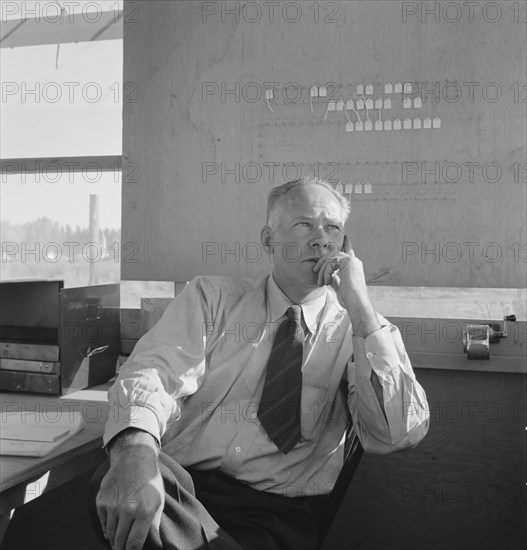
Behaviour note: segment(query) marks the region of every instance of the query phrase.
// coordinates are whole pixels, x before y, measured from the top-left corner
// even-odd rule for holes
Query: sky
[[[9,48],[0,48],[1,101],[0,106],[0,156],[4,159],[16,158],[84,156],[89,155],[122,155],[122,100],[123,40],[102,41]],[[40,173],[0,175],[0,214],[2,219],[15,223],[22,223],[46,216],[60,224],[88,226],[89,194],[100,195],[100,227],[119,228],[121,223],[121,178],[119,172],[94,172],[76,173],[67,170],[57,174],[55,165],[43,165]],[[42,11],[42,21],[56,19],[56,13],[49,6],[58,2],[2,2],[2,20],[19,19],[25,15],[16,5],[24,6],[30,18],[32,7]],[[78,0],[70,2],[59,2],[69,13],[95,19],[97,11],[115,10],[123,2],[109,1],[89,2]]]

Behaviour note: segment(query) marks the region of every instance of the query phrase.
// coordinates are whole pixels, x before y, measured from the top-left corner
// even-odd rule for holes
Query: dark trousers
[[[160,534],[163,550],[315,550],[317,546],[317,535],[316,524],[327,502],[327,496],[289,498],[280,495],[257,491],[216,470],[202,472],[194,470],[187,471],[162,451],[159,457],[159,465],[165,488],[165,503],[160,526]],[[95,497],[101,482],[109,467],[109,461],[105,461],[96,471],[91,481],[90,502],[90,515],[94,529],[99,539],[109,547],[108,542],[104,539],[95,506]],[[157,548],[149,537],[144,545],[144,550]]]

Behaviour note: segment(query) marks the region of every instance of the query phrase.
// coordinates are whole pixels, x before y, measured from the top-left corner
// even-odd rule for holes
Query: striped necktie
[[[301,306],[293,305],[287,309],[287,318],[278,328],[267,366],[265,382],[257,416],[270,438],[283,453],[287,454],[296,444],[300,439],[300,414],[302,379],[302,367],[304,334],[301,323]]]

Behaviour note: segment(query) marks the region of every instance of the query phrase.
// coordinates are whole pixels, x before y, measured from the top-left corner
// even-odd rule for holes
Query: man
[[[356,257],[343,228],[350,209],[346,200],[323,181],[303,178],[274,188],[269,195],[266,224],[260,238],[275,263],[272,275],[255,282],[227,277],[196,277],[171,304],[158,324],[139,341],[109,393],[111,411],[104,437],[110,460],[96,473],[94,482],[100,485],[96,503],[102,533],[114,550],[144,548],[316,549],[316,521],[342,465],[343,437],[349,411],[365,452],[387,453],[416,445],[427,434],[428,422],[426,397],[413,372],[398,330],[375,312],[369,299],[361,260]],[[347,385],[347,400],[339,390],[343,380]]]

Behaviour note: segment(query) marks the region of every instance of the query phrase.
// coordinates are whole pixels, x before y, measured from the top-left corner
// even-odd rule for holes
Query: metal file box
[[[7,390],[62,395],[107,381],[114,375],[116,360],[120,350],[119,313],[120,299],[119,284],[113,284],[72,288],[63,288],[63,281],[12,281],[0,283],[0,390]]]

